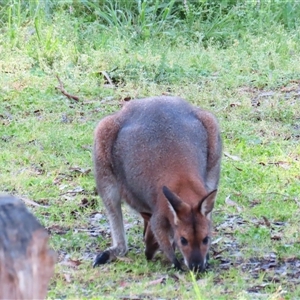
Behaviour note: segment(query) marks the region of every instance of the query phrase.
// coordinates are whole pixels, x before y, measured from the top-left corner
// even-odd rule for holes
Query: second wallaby
[[[100,121],[95,131],[94,152],[95,175],[98,192],[104,203],[109,221],[112,235],[113,245],[95,257],[94,266],[106,263],[126,254],[128,249],[124,228],[121,207],[121,199],[125,201],[144,218],[144,238],[146,246],[145,253],[148,260],[152,259],[156,251],[161,249],[177,269],[181,269],[181,265],[175,254],[175,247],[179,249],[183,256],[185,264],[190,270],[203,271],[206,266],[211,239],[212,213],[216,197],[220,173],[220,169],[222,146],[219,128],[216,119],[211,113],[193,106],[183,99],[176,97],[161,96],[129,101],[119,112],[108,116]]]

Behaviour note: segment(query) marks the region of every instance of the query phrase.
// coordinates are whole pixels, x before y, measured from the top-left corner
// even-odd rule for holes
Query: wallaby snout
[[[205,268],[206,264],[206,261],[205,263],[202,259],[202,261],[198,261],[192,262],[193,263],[189,264],[189,268],[191,271],[198,272],[203,272]]]
[[[163,96],[129,101],[120,111],[101,120],[95,131],[94,153],[95,175],[98,192],[102,199],[106,209],[112,233],[113,245],[97,256],[93,266],[108,262],[119,256],[126,254],[128,248],[125,233],[121,208],[121,199],[125,201],[144,218],[144,239],[146,247],[145,252],[147,259],[152,259],[158,249],[161,249],[176,268],[181,269],[180,264],[175,255],[175,248],[179,249],[183,256],[185,263],[190,270],[203,271],[206,265],[211,238],[211,216],[216,197],[220,173],[221,152],[222,148],[220,134],[216,119],[211,113],[192,106],[184,100],[176,97],[167,97]]]
[[[206,264],[206,263],[201,262],[199,263],[192,263],[189,267],[190,270],[197,273],[202,272],[205,270]]]
[[[200,256],[202,255],[197,254],[193,256],[188,264],[188,268],[192,271],[197,272],[203,272],[205,269],[207,265],[208,259],[209,261],[209,257],[208,252],[205,257]]]

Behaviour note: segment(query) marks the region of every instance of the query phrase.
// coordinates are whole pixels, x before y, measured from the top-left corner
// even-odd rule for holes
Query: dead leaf
[[[64,184],[59,186],[59,190],[63,190],[67,187],[69,186],[65,184]]]
[[[250,207],[253,207],[257,205],[261,204],[261,201],[257,199],[255,199],[250,202]]]
[[[50,233],[61,234],[65,234],[69,229],[70,228],[65,228],[59,225],[54,225],[50,226],[46,228]]]
[[[294,91],[298,91],[299,89],[299,83],[298,84],[294,84],[289,86],[282,87],[280,90],[282,91],[280,92],[286,92],[288,93]]]
[[[221,249],[220,251],[216,251],[213,249],[212,248],[213,252],[213,255],[214,259],[222,259],[221,253],[222,254],[225,250],[226,252],[226,248]]]
[[[14,135],[3,135],[2,137],[1,135],[1,140],[5,142],[7,142],[11,141],[14,137]],[[0,117],[1,119],[1,114]]]
[[[232,103],[231,102],[230,107],[236,107],[241,106],[241,103],[239,102],[234,102],[236,103]]]
[[[120,288],[121,287],[127,287],[128,286],[128,282],[122,281],[119,283]]]
[[[230,260],[222,259],[221,257],[221,262],[219,266],[220,269],[224,269],[226,270],[230,269],[231,265],[232,267],[232,262]]]
[[[165,284],[166,279],[165,277],[161,277],[161,278],[151,281],[147,284],[148,286],[153,285],[161,284]]]
[[[76,207],[78,208],[72,211],[71,210],[71,214],[75,214],[80,210],[82,211],[84,209],[89,208],[87,207],[96,208],[98,202],[97,201],[95,198],[93,199],[88,200],[87,198],[83,198],[81,201],[80,205]]]
[[[265,255],[264,254],[264,259],[267,260],[273,260],[274,261],[277,257],[277,255],[273,252],[270,253]]]
[[[271,236],[271,240],[277,240],[278,241],[282,239],[282,236],[281,236],[277,234]]]
[[[117,257],[117,260],[120,261],[127,263],[133,263],[134,262],[133,259],[132,259],[128,257]]]
[[[13,82],[12,85],[13,88],[18,91],[21,91],[27,86],[23,83],[25,82]]]
[[[73,166],[75,167],[70,167],[69,170],[73,172],[77,172],[85,175],[91,172],[91,169],[89,168],[86,169],[78,167],[79,166]]]
[[[82,145],[81,148],[85,150],[91,151],[92,150],[92,146],[90,145]]]
[[[230,199],[230,195],[228,195],[225,200],[225,202],[228,206],[232,206],[236,207],[237,211],[240,212],[242,211],[242,209],[237,203]]]
[[[85,191],[82,187],[78,186],[76,187],[72,190],[69,190],[66,192],[59,195],[62,196],[69,194],[75,195],[76,194],[83,193]]]
[[[71,193],[80,193],[84,191],[84,189],[82,187],[78,186],[73,190],[72,189]]]
[[[254,286],[248,289],[248,292],[256,292],[263,289],[268,286],[272,284],[270,283],[262,283],[262,284]]]
[[[262,216],[263,219],[265,224],[267,227],[271,227],[271,224],[268,219],[264,216]]]
[[[276,261],[273,261],[269,262],[265,264],[261,265],[260,269],[261,268],[263,270],[273,269],[273,268],[277,267],[277,263]]]
[[[67,273],[63,273],[64,278],[67,283],[71,283],[71,275]]]
[[[227,152],[223,151],[225,152],[223,152],[225,156],[235,161],[239,161],[242,159],[240,157],[232,155]]]
[[[97,201],[95,198],[93,199],[88,200],[87,198],[83,198],[81,201],[80,208],[88,208],[86,207],[96,208],[98,202]]]
[[[266,91],[268,92],[263,92],[258,95],[259,99],[261,97],[269,97],[275,95],[275,92],[273,91]]]
[[[244,170],[238,167],[234,166],[238,171],[242,171]]]
[[[260,97],[255,97],[251,99],[251,103],[252,107],[259,107],[261,104],[262,103],[258,100],[259,98]]]
[[[278,163],[279,166],[286,170],[290,169],[290,166],[288,162],[284,162],[280,161]]]
[[[69,259],[66,260],[61,262],[60,264],[64,266],[72,267],[73,268],[77,268],[81,263],[82,265],[82,262],[78,260],[74,260],[69,258]]]
[[[57,176],[59,177],[57,177],[53,180],[53,184],[56,185],[60,184],[63,179],[64,178]]]
[[[288,169],[290,168],[290,164],[287,162],[283,161],[280,161],[276,162],[271,162],[267,164],[269,164],[282,167],[282,168],[287,170]]]
[[[224,238],[222,237],[217,238],[219,239],[213,240],[211,244],[213,245],[216,244]]]

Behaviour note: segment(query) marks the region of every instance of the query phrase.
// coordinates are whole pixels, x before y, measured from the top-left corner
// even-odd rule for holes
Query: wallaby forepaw
[[[181,266],[180,262],[176,259],[173,261],[174,268],[179,271],[184,271]]]
[[[105,251],[103,252],[99,254],[98,254],[94,260],[93,264],[93,268],[97,267],[98,266],[106,263],[109,262],[110,258],[110,253],[109,251]]]
[[[210,257],[209,258],[209,253],[207,253],[206,258],[206,262],[208,262]]]
[[[149,262],[150,259],[151,261],[154,256],[155,252],[153,251],[145,250],[145,254],[146,258]]]

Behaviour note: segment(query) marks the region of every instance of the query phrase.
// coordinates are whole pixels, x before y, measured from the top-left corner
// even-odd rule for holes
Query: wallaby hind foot
[[[104,252],[97,254],[96,258],[94,260],[93,264],[93,268],[102,264],[104,264],[110,261],[111,261],[110,255],[111,257],[111,255],[109,251],[104,251]]]

